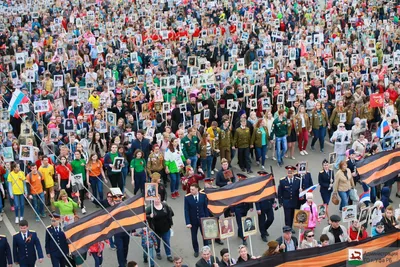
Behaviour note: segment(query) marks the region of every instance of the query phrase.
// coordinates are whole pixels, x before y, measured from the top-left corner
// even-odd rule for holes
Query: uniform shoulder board
[[[51,228],[52,225],[48,225],[50,226],[47,226],[47,228]]]
[[[298,176],[295,176],[296,179],[301,180],[302,178]]]
[[[33,232],[35,233],[37,232],[33,230],[29,230],[29,232]]]
[[[19,232],[15,232],[17,233],[13,234],[13,236],[21,233]]]
[[[287,177],[283,177],[279,180],[283,180]]]
[[[190,195],[192,194],[190,193],[189,193],[184,196],[186,197]]]
[[[203,194],[207,194],[203,191],[205,190],[203,189],[199,191],[199,193]]]
[[[6,238],[6,236],[4,235],[0,235],[0,237]]]
[[[320,173],[324,173],[324,170],[321,170]]]

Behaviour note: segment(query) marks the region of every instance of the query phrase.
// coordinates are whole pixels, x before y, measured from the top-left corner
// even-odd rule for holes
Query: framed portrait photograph
[[[307,211],[296,209],[294,215],[294,217],[293,226],[297,228],[301,228],[306,227],[308,226],[309,218],[309,211]]]
[[[145,200],[148,201],[153,201],[157,199],[158,199],[158,184],[156,183],[145,183]]]
[[[13,148],[11,147],[3,147],[3,161],[6,162],[13,162],[14,160],[14,155]]]
[[[262,100],[262,110],[269,110],[271,107],[270,103],[270,99],[268,97],[264,97]]]
[[[326,204],[322,204],[317,206],[318,218],[320,219],[324,219],[328,217],[328,206]]]
[[[369,220],[370,208],[371,207],[366,207],[364,208],[360,211],[359,218],[358,217],[359,222],[362,226],[362,224],[367,224]]]
[[[39,101],[34,101],[34,112],[38,113],[39,112],[48,112],[49,110],[49,100],[37,100]]]
[[[223,239],[227,238],[232,237],[235,235],[234,226],[234,217],[229,217],[227,218],[221,218],[219,221],[219,226],[220,238]]]
[[[63,75],[54,75],[54,87],[63,87],[64,83],[63,80]]]
[[[250,109],[254,110],[257,109],[257,99],[253,98],[255,99],[249,99],[249,103]]]
[[[277,97],[277,105],[283,105],[284,103],[284,95],[283,94],[279,94]]]
[[[29,103],[22,103],[18,105],[17,108],[18,114],[25,114],[29,112],[30,111],[29,107]]]
[[[68,90],[69,98],[70,100],[74,100],[78,99],[78,89],[75,87],[69,87]]]
[[[186,113],[187,112],[187,108],[186,103],[181,103],[183,104],[179,104],[180,113]]]
[[[90,115],[94,114],[94,110],[93,106],[91,102],[84,102],[83,105],[84,114],[86,114]]]
[[[2,109],[0,113],[0,121],[2,122],[9,123],[10,117],[10,112],[8,110],[4,109]]]
[[[203,239],[206,240],[214,239],[219,238],[219,234],[218,219],[213,217],[204,217],[206,218],[201,218],[201,224],[203,235]]]
[[[298,165],[298,174],[303,175],[307,173],[307,161],[301,161],[303,162],[299,162]]]
[[[337,156],[337,153],[335,152],[331,152],[333,153],[329,153],[329,164],[335,164]]]
[[[345,222],[350,222],[357,219],[357,206],[355,205],[350,205],[342,208],[342,221]]]
[[[343,123],[345,123],[347,119],[346,117],[346,113],[339,113],[339,121]]]
[[[21,136],[26,137],[33,135],[32,125],[30,123],[24,122],[21,125],[21,133],[20,131]]]
[[[189,56],[187,60],[187,67],[195,67],[197,64],[197,57],[195,56]]]
[[[72,190],[75,192],[84,189],[83,175],[81,174],[74,174],[76,175],[71,175],[71,182]]]
[[[122,168],[123,168],[124,158],[122,157],[115,157],[113,163],[112,171],[115,172],[121,172]]]
[[[64,110],[64,103],[62,98],[57,98],[59,99],[54,99],[54,108],[59,111]]]
[[[245,237],[256,234],[257,232],[257,221],[256,216],[245,216],[247,217],[242,217],[242,224],[243,236]]]
[[[204,120],[209,120],[210,118],[210,109],[204,109],[203,112],[203,116]]]
[[[33,146],[23,145],[21,145],[20,148],[19,155],[19,159],[25,161],[34,161],[34,150]]]
[[[116,113],[111,112],[107,112],[106,116],[107,120],[107,123],[112,126],[116,126],[117,124],[117,118]]]
[[[50,141],[55,142],[59,141],[58,140],[58,138],[60,130],[59,128],[50,128],[49,131],[49,137]]]
[[[64,122],[64,132],[67,133],[71,133],[75,132],[74,121],[73,119],[65,119]]]
[[[163,103],[163,109],[162,110],[164,114],[169,113],[171,112],[170,103]]]

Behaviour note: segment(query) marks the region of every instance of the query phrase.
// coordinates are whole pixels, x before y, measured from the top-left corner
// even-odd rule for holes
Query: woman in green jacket
[[[179,189],[180,177],[179,173],[184,167],[185,158],[182,152],[179,148],[179,140],[175,138],[172,138],[167,149],[166,150],[164,156],[165,163],[166,169],[165,167],[165,172],[170,175],[171,185],[171,197],[174,198],[179,197]]]
[[[75,201],[68,197],[68,195],[65,189],[62,189],[59,194],[58,201],[54,201],[54,193],[55,192],[51,193],[51,204],[55,207],[59,209],[60,215],[62,219],[62,221],[63,227],[74,222],[75,218],[75,209],[79,209],[79,204],[75,202]],[[78,199],[79,201],[79,196]]]
[[[256,153],[257,165],[259,165],[260,163],[260,157],[261,159],[261,165],[262,169],[266,168],[264,167],[268,146],[268,141],[269,135],[265,120],[262,118],[260,119],[259,119],[255,125],[251,139],[251,148],[255,147]]]

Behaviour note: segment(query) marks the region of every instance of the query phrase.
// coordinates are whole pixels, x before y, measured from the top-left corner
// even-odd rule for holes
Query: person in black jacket
[[[51,221],[51,225],[47,227],[45,239],[45,248],[47,256],[50,257],[53,266],[63,266],[70,265],[66,261],[65,256],[69,254],[68,246],[65,234],[59,224],[60,219],[60,215],[54,213]],[[60,248],[62,251],[61,253]]]
[[[332,169],[331,171],[329,167],[329,163],[325,158],[322,163],[323,169],[319,172],[318,177],[318,182],[320,186],[320,192],[323,203],[328,205],[331,198],[332,191],[332,187],[334,182],[334,174]]]
[[[274,220],[274,216],[273,205],[275,201],[274,199],[266,199],[264,200],[256,203],[256,209],[258,216],[259,228],[262,240],[265,242],[268,242],[267,237],[268,236],[269,236],[268,230],[269,228],[272,224]]]
[[[232,169],[229,168],[229,164],[227,160],[224,158],[222,159],[221,160],[221,168],[216,175],[216,185],[220,187],[222,187],[230,184],[235,182],[235,176]],[[231,177],[226,176],[229,174],[232,174]]]
[[[166,202],[161,202],[159,194],[158,197],[153,203],[153,209],[150,205],[146,208],[146,212],[149,224],[152,229],[156,234],[157,246],[156,251],[157,259],[160,260],[162,259],[161,254],[161,249],[160,245],[161,241],[160,238],[163,240],[164,246],[168,261],[173,262],[173,258],[171,252],[170,242],[171,232],[171,228],[173,225],[173,219],[174,213],[172,209],[168,206]]]

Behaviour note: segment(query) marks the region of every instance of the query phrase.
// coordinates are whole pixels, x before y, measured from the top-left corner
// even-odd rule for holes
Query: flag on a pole
[[[377,130],[376,135],[377,137],[381,139],[381,138],[385,138],[384,137],[390,130],[390,126],[388,122],[386,121],[388,120],[383,120]]]
[[[305,195],[307,194],[305,193],[312,193],[319,185],[320,184],[317,184],[313,185],[306,189],[301,192],[300,191],[299,198],[300,198],[304,196]]]
[[[145,226],[144,222],[146,218],[144,203],[144,199],[140,194],[124,201],[115,206],[107,208],[107,212],[103,209],[90,214],[67,226],[66,227],[65,232],[66,238],[70,240],[69,249],[73,255],[78,255],[87,252],[90,246],[96,243],[110,238],[114,235],[126,231],[131,231]]]
[[[384,99],[383,94],[371,94],[370,97],[370,106],[374,108],[379,107],[383,107],[384,101]]]
[[[400,149],[393,150],[381,152],[361,160],[356,163],[357,170],[361,180],[371,187],[384,183],[389,180],[395,177],[399,174],[400,166]]]
[[[275,185],[273,176],[270,174],[266,176],[262,176],[251,178],[241,181],[236,182],[218,189],[210,188],[205,188],[205,192],[207,196],[208,200],[208,208],[214,216],[219,216],[223,213],[225,209],[238,204],[243,203],[252,203],[267,199],[277,198]]]
[[[21,90],[17,89],[13,92],[9,105],[8,110],[9,111],[11,116],[16,117],[18,117],[19,116],[18,111],[18,105],[29,102],[29,99]]]
[[[363,192],[359,197],[359,202],[368,202],[372,201],[370,199],[370,190],[366,191],[368,192]]]

